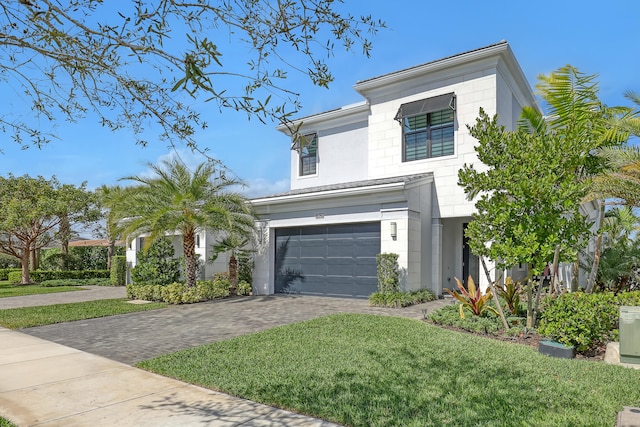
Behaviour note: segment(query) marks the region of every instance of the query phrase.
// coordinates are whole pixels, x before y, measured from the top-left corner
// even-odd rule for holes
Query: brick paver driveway
[[[21,332],[129,364],[167,353],[266,329],[280,325],[292,323],[334,313],[349,312],[394,315],[419,319],[423,318],[423,310],[430,310],[450,302],[441,300],[402,309],[369,308],[368,301],[336,298],[300,296],[255,296],[188,305],[174,306],[164,309],[22,329]]]

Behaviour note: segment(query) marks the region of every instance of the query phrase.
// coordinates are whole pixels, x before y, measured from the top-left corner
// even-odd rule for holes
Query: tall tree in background
[[[47,180],[42,177],[34,178],[27,176],[15,177],[10,174],[6,177],[0,177],[0,252],[20,259],[22,268],[22,283],[30,283],[29,266],[29,257],[32,252],[39,249],[49,242],[61,221],[60,212],[76,213],[70,207],[80,208],[76,196],[80,193],[84,193],[84,184],[80,188],[60,184],[54,176],[51,180]]]
[[[108,241],[107,254],[107,269],[111,269],[111,261],[115,253],[116,244],[119,239],[123,239],[122,231],[118,219],[117,213],[110,207],[121,205],[126,202],[127,190],[119,186],[108,186],[104,185],[97,189],[95,195],[99,205],[103,212],[103,216],[104,222],[98,223],[99,227],[93,230],[95,234],[107,240]]]
[[[333,79],[327,61],[337,43],[348,51],[360,50],[368,57],[371,47],[369,38],[385,24],[366,15],[352,16],[340,0],[250,0],[179,2],[171,0],[146,0],[111,2],[99,0],[78,0],[67,2],[48,0],[3,1],[0,5],[0,46],[3,52],[0,68],[2,79],[30,104],[38,123],[13,114],[11,102],[3,103],[6,110],[0,114],[0,127],[21,144],[43,145],[53,136],[40,128],[41,122],[54,121],[60,117],[72,122],[92,111],[104,125],[112,129],[127,127],[134,131],[140,144],[147,144],[142,134],[151,121],[159,126],[161,137],[186,141],[190,147],[197,146],[191,137],[197,128],[207,125],[190,106],[195,104],[176,90],[207,101],[215,101],[219,107],[246,112],[251,117],[284,121],[300,107],[298,94],[285,87],[289,71],[305,73],[315,85],[326,87]],[[244,55],[241,61],[226,61],[227,56]]]
[[[183,251],[186,267],[186,287],[196,286],[197,261],[195,251],[195,236],[199,229],[228,230],[253,228],[253,217],[250,206],[244,196],[231,190],[239,181],[219,175],[219,170],[210,162],[200,164],[193,172],[180,160],[163,161],[160,165],[149,165],[155,175],[151,177],[128,177],[123,179],[132,181],[138,185],[126,189],[126,197],[121,198],[109,207],[123,227],[122,231],[125,236],[135,236],[146,233],[145,250],[157,239],[169,233],[180,232],[183,240]]]

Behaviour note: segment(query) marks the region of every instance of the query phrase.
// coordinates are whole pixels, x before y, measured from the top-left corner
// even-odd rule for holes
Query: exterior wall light
[[[390,234],[393,240],[394,238],[394,241],[397,237],[397,223],[395,222],[391,222],[390,225]]]

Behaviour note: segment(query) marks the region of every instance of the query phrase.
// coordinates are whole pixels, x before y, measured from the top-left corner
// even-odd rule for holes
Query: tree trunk
[[[594,260],[585,291],[587,293],[591,293],[593,289],[597,275],[599,265],[600,255],[602,240],[602,233],[598,233],[596,241],[596,246],[594,256]]]
[[[229,266],[228,264],[229,272],[229,277],[231,284],[231,288],[230,290],[233,295],[237,292],[238,274],[238,264],[237,259],[232,252],[229,259]]]
[[[591,293],[594,287],[600,260],[602,240],[602,233],[600,229],[605,215],[605,206],[603,201],[601,205],[598,228],[598,233],[596,241],[596,246],[594,254],[594,260],[591,272],[590,273],[585,291],[587,293]]]
[[[58,233],[61,243],[61,253],[68,255],[69,251],[69,240],[71,236],[71,232],[69,220],[68,215],[64,215],[60,217],[59,231]],[[65,267],[66,270],[66,264]]]
[[[571,287],[570,285],[571,292],[574,292],[578,290],[579,286],[579,261],[577,260],[572,264],[572,268]],[[579,256],[578,254],[575,256]]]
[[[110,270],[111,268],[112,259],[115,253],[115,240],[109,240],[109,244],[107,250],[107,270]]]
[[[197,269],[195,251],[195,233],[193,229],[184,232],[183,237],[183,248],[185,260],[185,265],[186,285],[187,289],[195,287],[196,283],[196,271]]]
[[[507,321],[501,306],[498,295],[496,292],[493,282],[491,279],[490,274],[485,262],[484,257],[480,256],[480,259],[488,281],[490,289],[497,307],[497,309],[503,323],[505,330],[509,330],[509,325]]]
[[[22,269],[21,280],[22,284],[30,284],[29,263],[30,254],[30,250],[29,245],[23,249],[21,256],[21,265]]]
[[[39,249],[31,249],[30,252],[30,269],[33,270],[37,270],[39,267]]]

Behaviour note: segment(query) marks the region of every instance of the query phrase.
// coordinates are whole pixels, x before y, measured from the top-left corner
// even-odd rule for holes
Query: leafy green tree
[[[118,198],[110,207],[115,217],[122,223],[123,235],[132,236],[148,234],[145,243],[146,249],[154,241],[168,233],[180,232],[183,242],[183,251],[186,268],[186,284],[188,288],[195,286],[197,269],[195,250],[195,237],[198,230],[203,229],[222,230],[226,231],[253,227],[254,218],[248,200],[240,194],[231,191],[232,186],[239,184],[237,180],[221,176],[213,163],[209,162],[198,165],[193,172],[180,160],[165,161],[160,165],[149,165],[155,175],[151,177],[128,177],[123,179],[133,181],[139,185],[127,188],[125,197]]]
[[[49,141],[52,134],[39,126],[42,122],[55,121],[60,115],[72,123],[92,110],[103,125],[115,130],[127,126],[137,135],[139,144],[147,144],[142,135],[151,121],[160,126],[162,137],[188,141],[188,145],[196,146],[191,137],[197,128],[207,125],[191,107],[195,104],[174,91],[181,90],[194,97],[217,102],[219,107],[246,112],[251,118],[284,120],[299,107],[299,95],[286,88],[285,81],[290,71],[306,74],[316,86],[326,87],[333,79],[325,58],[333,53],[335,44],[340,44],[348,51],[361,50],[367,57],[372,46],[368,38],[385,24],[368,16],[354,16],[343,12],[342,1],[324,0],[259,0],[178,2],[170,0],[140,0],[133,2],[108,2],[100,0],[76,0],[69,2],[49,0],[22,0],[1,3],[0,12],[0,43],[3,53],[0,69],[4,80],[31,100],[37,125],[11,114],[11,105],[0,117],[0,126],[21,143],[26,139],[39,146]],[[231,57],[239,52],[244,56],[244,61],[226,61],[224,54]],[[273,96],[284,101],[279,104],[270,102]]]
[[[569,140],[554,132],[547,134],[525,132],[524,130],[510,131],[499,125],[497,115],[491,120],[482,109],[476,123],[470,130],[471,135],[477,139],[479,144],[476,149],[479,159],[487,168],[477,169],[475,165],[465,165],[459,172],[459,182],[469,198],[478,197],[473,221],[469,223],[466,233],[472,251],[478,255],[487,257],[495,261],[500,268],[505,268],[521,263],[528,263],[531,274],[541,274],[548,261],[552,259],[557,245],[561,246],[561,260],[573,259],[574,251],[585,244],[590,231],[586,217],[580,211],[580,206],[589,189],[588,183],[576,178],[576,170],[582,166],[584,161],[579,141]],[[532,327],[534,313],[531,309],[527,320]]]
[[[92,230],[94,234],[108,241],[107,254],[107,269],[111,269],[111,262],[113,257],[116,256],[116,244],[119,239],[123,239],[120,225],[116,213],[108,206],[116,206],[122,204],[127,196],[126,190],[119,186],[108,186],[104,185],[99,188],[95,192],[98,208],[102,213],[102,217],[104,221],[94,223],[98,226]]]
[[[0,252],[20,259],[22,268],[22,283],[30,283],[29,268],[29,257],[32,252],[42,247],[50,241],[53,234],[60,223],[59,213],[67,209],[70,204],[74,203],[73,196],[78,188],[70,192],[70,187],[60,184],[54,176],[50,181],[42,177],[34,178],[25,175],[18,178],[10,174],[6,177],[0,177]],[[85,188],[83,183],[80,189]]]
[[[165,237],[162,237],[154,241],[147,250],[140,251],[138,254],[137,264],[131,271],[131,278],[134,283],[155,284],[166,285],[176,282],[180,276],[180,259],[175,258],[175,251],[171,240]]]

